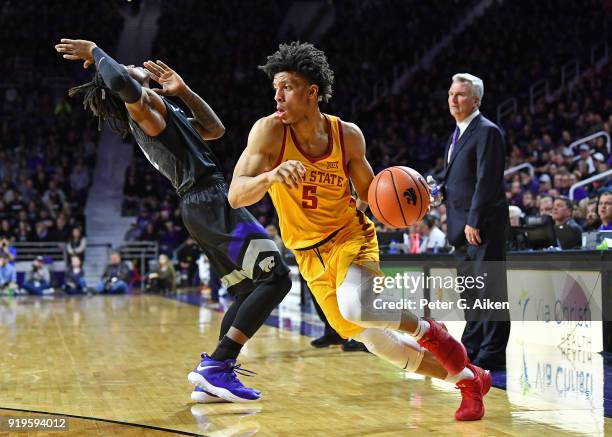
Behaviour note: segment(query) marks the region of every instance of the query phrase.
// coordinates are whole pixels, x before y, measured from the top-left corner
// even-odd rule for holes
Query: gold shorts
[[[315,249],[301,250],[294,251],[300,272],[306,281],[331,326],[344,338],[351,338],[361,332],[364,328],[344,319],[340,312],[336,295],[337,289],[346,277],[349,267],[353,264],[360,265],[379,273],[379,249],[374,224],[359,210],[354,221],[340,230],[333,238]]]

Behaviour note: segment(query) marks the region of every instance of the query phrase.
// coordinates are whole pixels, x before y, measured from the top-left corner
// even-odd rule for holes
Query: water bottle
[[[430,199],[430,207],[435,207],[439,206],[442,202],[442,193],[433,176],[429,175],[426,180],[431,190]]]
[[[397,241],[393,240],[392,240],[389,245],[389,254],[398,254]]]

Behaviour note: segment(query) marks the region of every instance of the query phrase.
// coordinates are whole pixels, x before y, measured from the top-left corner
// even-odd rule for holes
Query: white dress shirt
[[[461,136],[465,131],[473,119],[480,114],[479,110],[477,108],[474,112],[461,122],[456,125],[459,127],[460,131],[458,140]]]
[[[479,110],[477,109],[465,119],[461,122],[456,125],[459,129],[459,135],[457,138],[457,142],[465,131],[473,119],[480,114]],[[451,147],[450,145],[448,155],[447,159],[447,162],[450,162],[451,157],[455,146],[456,144],[451,143]]]

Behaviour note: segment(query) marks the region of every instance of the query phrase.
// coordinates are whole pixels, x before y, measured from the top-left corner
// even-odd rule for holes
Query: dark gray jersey
[[[159,135],[152,137],[144,133],[137,123],[129,118],[129,122],[133,136],[149,162],[171,182],[177,193],[181,197],[197,184],[203,188],[211,181],[223,178],[218,160],[208,145],[191,125],[184,111],[166,98],[161,97],[167,109],[166,127]]]

